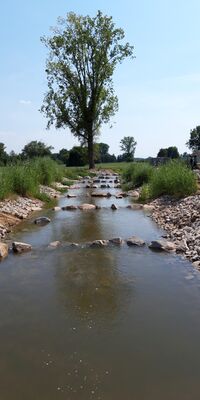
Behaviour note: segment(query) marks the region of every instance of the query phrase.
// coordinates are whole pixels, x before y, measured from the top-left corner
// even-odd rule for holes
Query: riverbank
[[[200,194],[190,196],[180,200],[173,199],[168,196],[164,196],[151,202],[150,205],[153,207],[151,216],[156,223],[166,231],[166,238],[174,242],[176,246],[176,252],[183,255],[187,259],[192,262],[195,267],[200,270]]]
[[[8,233],[17,225],[23,220],[29,218],[34,212],[39,211],[45,206],[45,202],[38,199],[31,198],[18,196],[12,198],[6,199],[0,202],[0,240],[5,239]],[[41,186],[40,191],[41,195],[49,196],[47,197],[50,199],[60,198],[61,193],[51,187],[45,186]]]

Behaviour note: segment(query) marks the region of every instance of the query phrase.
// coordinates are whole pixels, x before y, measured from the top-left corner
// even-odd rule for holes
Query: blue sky
[[[135,46],[135,60],[126,60],[117,70],[114,76],[114,87],[119,99],[119,111],[113,119],[114,123],[111,130],[107,125],[102,126],[100,141],[110,144],[110,153],[120,154],[119,143],[123,136],[134,136],[137,142],[136,157],[155,156],[160,148],[176,145],[182,153],[186,150],[185,142],[188,141],[190,129],[200,124],[200,39],[199,28],[200,0],[185,1],[181,0],[126,0],[118,2],[114,0],[105,1],[79,0],[7,0],[1,3],[0,22],[1,52],[0,75],[0,141],[5,143],[8,151],[14,150],[18,152],[28,142],[32,140],[41,140],[55,147],[55,152],[62,148],[70,148],[77,143],[68,129],[64,130],[46,130],[46,120],[38,111],[42,103],[43,96],[47,88],[45,73],[46,50],[40,41],[40,36],[50,34],[49,26],[56,26],[57,16],[63,16],[70,11],[85,15],[89,14],[94,16],[99,9],[105,13],[112,16],[118,27],[122,27],[125,31],[127,40]]]

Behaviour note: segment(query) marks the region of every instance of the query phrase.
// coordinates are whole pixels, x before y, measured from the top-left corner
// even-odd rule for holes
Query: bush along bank
[[[154,221],[166,231],[166,238],[172,240],[176,247],[176,252],[181,254],[193,263],[196,268],[200,269],[200,196],[197,192],[198,186],[198,182],[197,175],[186,166],[183,162],[177,161],[172,161],[155,169],[151,167],[151,172],[145,174],[140,192],[139,202],[150,202],[150,207],[152,211],[151,216]],[[132,165],[133,175],[131,173],[131,166],[127,174],[128,178],[135,176],[132,182],[133,188],[136,181],[136,170],[141,178],[142,165],[136,168]],[[128,184],[130,188],[131,183]]]
[[[23,219],[28,218],[31,213],[35,211],[39,211],[44,205],[50,206],[55,205],[55,198],[60,196],[60,191],[56,190],[49,186],[50,185],[57,181],[61,181],[66,174],[66,168],[49,158],[39,158],[29,161],[25,161],[18,164],[0,168],[0,239],[5,238],[12,228],[16,225]]]
[[[169,195],[177,199],[185,197],[196,193],[197,189],[197,178],[196,174],[187,167],[183,162],[179,161],[171,161],[166,164],[156,168],[147,163],[134,163],[127,168],[123,175],[124,184],[126,189],[132,189],[140,186],[140,196],[139,200],[144,202],[153,199],[157,198],[164,195]]]

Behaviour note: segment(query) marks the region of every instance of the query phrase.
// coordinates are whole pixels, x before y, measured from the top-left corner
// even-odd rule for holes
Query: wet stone
[[[4,243],[0,243],[0,261],[8,256],[8,245]]]
[[[34,223],[39,225],[43,225],[47,224],[51,222],[50,218],[46,217],[39,217],[35,219],[34,222]]]
[[[137,246],[141,247],[145,245],[145,241],[142,239],[136,236],[132,236],[131,238],[127,239],[127,245],[130,246]]]
[[[13,252],[17,253],[21,253],[30,251],[32,250],[32,246],[29,244],[21,242],[13,242],[12,245]]]

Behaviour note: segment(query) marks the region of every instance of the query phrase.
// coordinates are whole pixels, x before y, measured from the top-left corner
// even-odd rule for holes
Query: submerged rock
[[[132,236],[132,237],[127,239],[127,245],[130,246],[138,246],[140,247],[145,245],[145,241],[142,239],[136,236]]]
[[[29,244],[21,242],[13,242],[12,244],[12,248],[15,253],[20,253],[27,252],[32,250],[32,246]]]
[[[8,245],[4,243],[0,243],[0,261],[8,256]]]
[[[42,216],[44,217],[39,217],[34,220],[35,225],[36,224],[43,225],[47,224],[51,222],[50,218],[46,217]]]
[[[74,194],[67,194],[67,197],[70,198],[75,198],[78,197]]]

